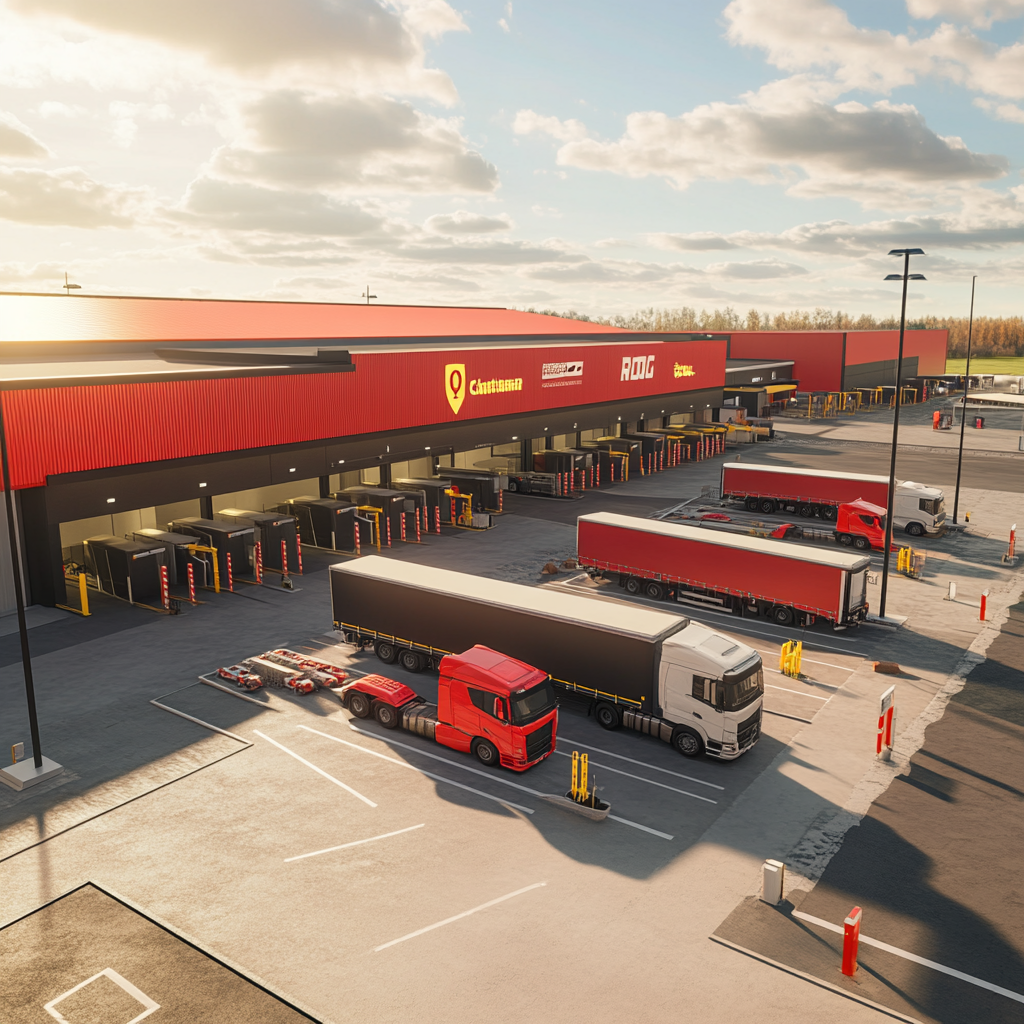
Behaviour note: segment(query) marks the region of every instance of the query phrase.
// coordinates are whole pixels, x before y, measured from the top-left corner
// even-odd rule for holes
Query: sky
[[[978,275],[978,315],[1020,315],[1024,242],[1024,0],[718,0],[649,0],[642,5],[604,0],[287,0],[0,0],[0,290],[58,292],[66,275],[86,293],[360,302],[368,288],[378,303],[531,306],[613,317],[651,306],[777,311],[821,307],[886,317],[899,312],[899,284],[882,282],[899,267],[890,248],[920,246],[911,270],[928,277],[910,288],[909,314],[967,315],[972,275]]]

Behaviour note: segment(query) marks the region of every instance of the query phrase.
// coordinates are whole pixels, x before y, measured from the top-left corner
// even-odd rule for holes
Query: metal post
[[[9,552],[11,559],[25,686],[34,764],[36,769],[42,769],[42,754],[36,705],[22,583],[21,566],[11,483],[3,406],[3,392],[0,390],[0,459],[8,527]]]
[[[967,405],[973,324],[973,313],[976,279],[977,275],[973,275],[972,282],[968,342],[967,347],[967,358],[964,379],[964,393],[958,456],[958,460],[953,515],[953,524],[958,524],[958,507],[961,478],[962,458],[964,438],[964,431],[966,423]]]

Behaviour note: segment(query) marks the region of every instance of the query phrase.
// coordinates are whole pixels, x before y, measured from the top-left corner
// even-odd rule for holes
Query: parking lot
[[[632,733],[606,731],[578,708],[562,709],[557,752],[527,773],[483,769],[473,758],[351,716],[329,692],[304,697],[264,688],[247,700],[197,682],[198,675],[277,645],[318,653],[356,673],[381,669],[372,655],[346,647],[331,630],[325,554],[310,552],[298,591],[218,595],[185,616],[160,618],[136,611],[42,626],[32,631],[46,752],[69,767],[65,777],[21,794],[0,793],[0,882],[4,924],[89,881],[122,896],[306,1012],[325,1020],[520,1021],[737,1020],[875,1021],[878,1012],[709,941],[709,936],[755,890],[764,857],[787,857],[814,825],[842,812],[872,764],[878,694],[895,680],[871,672],[874,660],[899,661],[900,723],[908,726],[925,710],[978,634],[976,597],[988,586],[992,609],[1011,603],[1020,579],[998,565],[1003,521],[1019,507],[1019,490],[984,489],[971,478],[977,532],[929,541],[926,579],[891,581],[890,611],[908,616],[903,629],[797,630],[675,606],[759,649],[767,668],[764,731],[758,746],[734,762],[683,759],[667,744]],[[649,477],[575,503],[516,496],[493,530],[483,534],[454,533],[391,551],[392,556],[539,585],[542,564],[572,555],[574,516],[601,508],[643,514],[695,495],[716,479],[721,459]],[[599,824],[569,815],[541,798],[568,789],[571,751],[585,752],[613,817]],[[3,742],[20,740],[18,672],[5,645]],[[780,643],[804,640],[803,678],[777,672]],[[779,444],[755,456],[828,463],[833,453]],[[32,999],[42,1006],[79,982],[38,975]],[[433,699],[437,679],[388,666],[386,672]],[[543,584],[586,591],[590,581],[567,570]],[[34,938],[39,956],[63,957],[49,934]],[[959,581],[960,601],[942,601],[950,578]],[[161,1004],[168,1015],[186,1012],[171,993]],[[628,600],[615,586],[602,600]]]

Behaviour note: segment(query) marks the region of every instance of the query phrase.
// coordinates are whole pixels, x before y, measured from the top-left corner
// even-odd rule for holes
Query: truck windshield
[[[921,498],[919,501],[919,510],[935,517],[943,508],[943,498]]]
[[[749,674],[739,679],[727,679],[724,684],[725,692],[724,699],[724,711],[737,711],[749,704],[764,692],[763,669],[759,662],[757,667]]]
[[[546,680],[542,683],[520,695],[511,695],[511,711],[513,724],[523,725],[553,710],[556,706],[555,692],[550,680]]]

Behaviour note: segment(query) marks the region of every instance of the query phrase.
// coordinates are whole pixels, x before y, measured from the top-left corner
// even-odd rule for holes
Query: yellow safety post
[[[571,776],[571,787],[570,791],[573,800],[577,800],[578,796],[578,781],[579,755],[579,751],[573,751],[572,755]]]
[[[59,609],[70,611],[85,617],[90,616],[86,574],[81,572],[77,574],[78,586],[80,597],[80,608],[75,608],[71,606],[60,604],[56,605]]]
[[[573,751],[572,758],[572,775],[570,793],[571,799],[579,803],[588,803],[596,808],[596,784],[593,791],[589,790],[588,769],[588,756],[585,752],[582,756],[578,751]]]
[[[212,560],[214,580],[214,592],[220,594],[220,582],[218,558],[218,553],[215,547],[199,545],[188,545],[188,550],[192,553],[200,552],[212,554]]]
[[[382,510],[373,506],[357,506],[357,510],[369,513],[373,516],[373,522],[375,527],[376,539],[376,547],[379,553],[381,550],[381,540],[380,517]]]
[[[782,674],[796,678],[800,676],[801,672],[802,648],[802,641],[787,641],[781,648],[780,653],[779,670]]]

